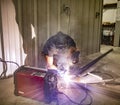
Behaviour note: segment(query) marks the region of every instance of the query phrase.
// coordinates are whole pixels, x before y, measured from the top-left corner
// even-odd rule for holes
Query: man
[[[43,52],[45,56],[47,63],[47,67],[48,69],[52,69],[59,70],[68,69],[70,65],[78,62],[79,60],[79,53],[81,53],[77,50],[76,45],[76,44],[72,38],[68,35],[61,32],[58,32],[57,34],[49,38],[46,42],[43,48]]]
[[[70,36],[65,34],[61,32],[58,32],[57,34],[49,38],[46,42],[43,48],[43,53],[45,56],[47,62],[47,66],[48,72],[46,73],[44,85],[45,102],[48,103],[49,103],[53,100],[57,100],[57,96],[58,92],[57,87],[57,72],[62,71],[63,71],[63,73],[70,70],[69,69],[69,68],[71,64],[76,63],[78,62],[79,58],[79,52],[76,47],[76,43],[74,41]]]

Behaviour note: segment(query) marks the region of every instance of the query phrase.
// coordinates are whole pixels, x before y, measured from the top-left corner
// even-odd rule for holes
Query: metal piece
[[[86,70],[88,70],[90,67],[93,66],[94,64],[97,63],[100,59],[102,59],[103,57],[106,56],[107,54],[113,51],[113,49],[108,50],[109,50],[101,55],[86,65],[80,68],[79,68],[79,71],[76,73],[76,75],[80,75],[81,74],[81,75],[83,74],[86,75],[88,73],[88,71],[86,72]],[[86,72],[86,73],[85,73]]]
[[[29,69],[33,69],[38,70],[47,71],[47,69],[45,68],[40,68],[27,66],[22,66]]]

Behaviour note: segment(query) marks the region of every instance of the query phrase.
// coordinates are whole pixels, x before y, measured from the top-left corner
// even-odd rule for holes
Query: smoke
[[[69,48],[65,47],[63,47],[59,46],[62,48],[59,48],[54,45],[50,51],[49,50],[50,55],[53,55],[54,57],[54,61],[56,62],[54,62],[58,69],[58,70],[63,71],[69,71],[70,66],[74,63],[72,63],[71,55],[72,55]]]
[[[57,65],[58,69],[64,71],[69,71],[69,67],[72,65],[72,61],[70,57],[66,54],[64,54],[60,56],[58,60]]]

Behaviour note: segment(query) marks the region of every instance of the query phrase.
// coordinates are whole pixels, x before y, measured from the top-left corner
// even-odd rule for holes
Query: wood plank
[[[50,9],[49,7],[50,11],[50,18],[49,16],[50,20],[50,36],[56,34],[58,30],[58,8],[61,8],[59,7],[58,6],[58,0],[51,0],[53,1],[50,0]]]
[[[50,5],[46,3],[49,1],[45,0],[37,0],[37,36],[38,40],[37,38],[38,42],[37,40],[38,52],[38,57],[37,55],[38,59],[38,62],[40,67],[44,67],[45,65],[44,59],[45,60],[43,56],[41,54],[42,49],[45,43],[48,38],[49,31],[48,27],[49,23],[47,22],[49,22],[48,18],[49,20],[49,15],[46,13],[50,12],[46,10],[48,10],[48,5]]]
[[[38,6],[37,11],[38,15],[37,20],[38,18],[38,26],[37,24],[38,28],[38,37],[39,45],[43,43],[45,40],[46,42],[47,34],[47,0],[38,0],[38,4],[37,2]]]
[[[100,1],[96,0],[95,9],[96,10],[95,13],[95,22],[94,29],[95,27],[94,34],[94,44],[92,45],[94,45],[93,49],[94,47],[94,52],[99,52],[100,50],[100,42],[101,38],[100,40],[101,36],[100,38],[101,35],[100,30],[101,30],[100,26],[102,25],[101,20],[101,15],[100,11],[101,13],[100,7],[101,9],[100,5]],[[101,23],[101,24],[100,25],[100,23]],[[96,29],[96,27],[97,27],[97,28]]]
[[[67,11],[70,11],[68,10],[70,8],[70,0],[61,0],[60,5],[61,3],[61,12],[60,19],[61,17],[60,25],[61,29],[60,30],[65,33],[67,34],[71,33],[69,32],[70,26],[70,21],[69,23],[70,17],[68,13],[67,15]],[[67,9],[65,8],[69,8]]]
[[[78,21],[79,19],[78,24],[78,30],[79,30],[76,40],[79,40],[77,41],[78,47],[80,50],[81,52],[82,44],[82,34],[83,36],[82,27],[82,20],[83,22],[82,18],[83,14],[82,16],[83,11],[82,13],[83,9],[83,0],[78,0],[78,12],[79,10],[78,15]]]
[[[81,50],[81,36],[82,38],[81,32],[82,28],[81,30],[82,25],[81,27],[82,17],[81,19],[82,15],[82,1],[80,0],[72,0],[71,3],[71,7],[70,8],[71,12],[70,21],[70,34],[75,41],[77,45],[77,48]]]
[[[90,0],[90,4],[88,5],[90,5],[89,10],[89,22],[88,26],[89,24],[88,35],[88,54],[92,54],[94,52],[93,49],[93,41],[94,33],[93,35],[94,31],[94,20],[95,14],[94,16],[95,12],[95,0]]]
[[[38,45],[36,44],[38,44],[37,31],[37,11],[36,13],[37,9],[37,0],[35,0],[33,1],[34,7],[33,13],[35,14],[33,14],[34,18],[33,22],[34,20],[34,30],[36,35],[35,38],[35,52],[34,50],[35,54],[35,66],[37,67],[39,63],[38,59],[38,55],[39,53],[38,52],[39,48],[38,50]]]
[[[83,21],[83,28],[84,26],[83,30],[83,34],[84,32],[82,40],[83,46],[83,50],[82,50],[84,55],[87,55],[88,43],[88,41],[86,41],[88,38],[88,33],[89,35],[88,30],[89,16],[89,4],[88,0],[84,0],[83,5],[83,19],[82,17]]]

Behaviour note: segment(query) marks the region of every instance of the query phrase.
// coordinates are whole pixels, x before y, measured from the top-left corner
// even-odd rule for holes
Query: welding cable
[[[91,95],[89,94],[87,90],[85,90],[86,94],[85,96],[81,101],[79,105],[92,105],[93,101],[93,99]],[[83,102],[87,99],[88,95],[90,98],[90,103],[88,104],[83,104]]]
[[[108,73],[102,73],[100,74],[105,74],[105,75],[110,77],[112,80],[114,78],[113,75],[112,75]]]
[[[18,68],[19,66],[19,64],[13,61],[8,61],[4,60],[1,58],[0,57],[0,61],[4,63],[12,63],[16,65],[17,65]]]
[[[7,67],[7,63],[12,63],[18,66],[16,67],[19,67],[19,64],[15,62],[11,61],[6,61],[1,58],[0,57],[0,62],[2,62],[4,66],[4,71],[1,73],[0,78],[1,79],[4,74],[4,77],[6,77]]]
[[[75,83],[76,85],[86,93],[85,96],[81,101],[79,105],[92,105],[93,101],[93,100],[92,96],[88,93],[90,91],[83,85]],[[81,104],[87,99],[88,95],[90,98],[90,103],[88,104]]]
[[[74,104],[78,105],[80,104],[72,100],[69,96],[64,93],[59,91],[58,94],[62,94],[67,97],[68,100]]]
[[[110,73],[106,73],[106,72],[94,71],[93,73],[95,73],[95,74],[102,74],[103,75],[109,76],[111,79],[114,79],[113,75],[110,74]],[[92,72],[91,72],[92,73]]]
[[[89,94],[88,94],[88,90],[84,88],[82,88],[86,94],[85,93],[85,97],[80,101],[80,103],[73,101],[69,96],[62,92],[58,91],[58,94],[62,94],[67,97],[70,102],[76,105],[92,105],[93,100],[91,95]],[[90,97],[90,103],[88,104],[83,104],[83,102],[87,99],[88,95]],[[81,87],[80,86],[80,88],[81,88]]]
[[[88,95],[87,92],[85,96],[80,103],[73,101],[69,96],[62,92],[57,92],[60,94],[62,94],[67,97],[70,102],[77,105],[88,105],[92,105],[92,101],[88,104],[82,104],[83,102],[84,101],[85,101]],[[90,95],[88,96],[92,97]],[[92,99],[93,98],[91,98],[91,99]]]
[[[3,65],[4,69],[0,76],[0,79],[2,79],[2,77],[6,77],[7,67],[7,63],[5,62],[3,62]],[[1,59],[0,58],[0,60],[1,60]]]

